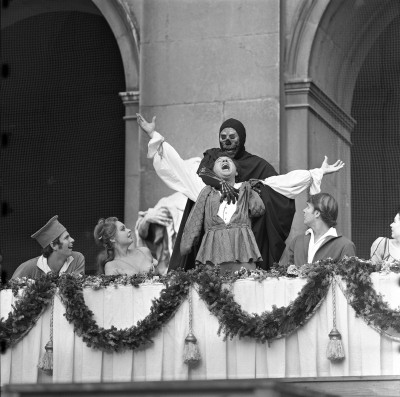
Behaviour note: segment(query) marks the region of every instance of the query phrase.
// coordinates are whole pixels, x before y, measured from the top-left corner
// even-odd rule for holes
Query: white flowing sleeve
[[[317,169],[309,170],[296,170],[283,175],[273,176],[260,181],[270,187],[279,193],[289,198],[294,198],[309,187],[311,195],[319,193],[324,171],[320,168]]]
[[[153,137],[148,144],[148,158],[153,158],[153,165],[157,174],[167,186],[174,190],[182,193],[191,200],[196,201],[201,190],[206,186],[197,173],[197,170],[201,160],[200,158],[196,158],[185,160],[183,160],[173,147],[164,140],[163,136],[156,132],[154,132]]]

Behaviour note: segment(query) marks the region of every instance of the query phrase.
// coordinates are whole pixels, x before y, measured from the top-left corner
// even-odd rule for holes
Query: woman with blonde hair
[[[94,238],[97,244],[104,247],[104,251],[98,264],[98,273],[108,275],[126,275],[130,276],[138,274],[144,274],[152,271],[156,273],[157,260],[153,258],[149,249],[145,247],[134,248],[131,230],[129,229],[115,217],[110,217],[105,219],[101,218],[98,222],[94,230]]]

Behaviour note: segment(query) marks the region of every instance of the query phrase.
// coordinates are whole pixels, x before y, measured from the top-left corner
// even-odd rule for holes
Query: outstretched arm
[[[144,212],[139,211],[139,215],[143,216],[137,220],[136,227],[139,235],[142,239],[146,239],[148,235],[150,224],[156,224],[167,227],[172,221],[172,218],[167,208],[162,207],[160,208],[150,208]]]
[[[155,117],[153,117],[152,122],[148,123],[141,114],[137,114],[137,122],[142,129],[150,138],[147,157],[153,159],[153,165],[159,177],[172,189],[182,193],[191,200],[196,201],[199,194],[205,185],[201,179],[196,173],[200,160],[197,162],[192,159],[188,160],[183,160],[173,147],[165,141],[163,137],[155,130]]]
[[[311,170],[298,170],[290,172],[284,175],[273,176],[261,181],[264,184],[269,186],[276,191],[290,198],[294,198],[309,187],[310,187],[310,194],[315,194],[320,192],[320,186],[322,181],[323,175],[337,172],[344,167],[345,164],[340,160],[331,165],[328,164],[328,158],[325,156],[324,160],[320,168]],[[255,184],[253,180],[251,184]]]

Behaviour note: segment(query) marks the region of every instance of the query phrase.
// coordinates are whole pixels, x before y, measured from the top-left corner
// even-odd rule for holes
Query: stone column
[[[355,120],[341,108],[310,79],[304,79],[285,83],[287,127],[284,139],[286,146],[282,147],[283,155],[286,159],[288,170],[318,168],[321,164],[326,154],[331,164],[338,159],[345,161],[345,167],[339,173],[325,176],[320,190],[332,194],[339,203],[338,231],[351,239],[351,193],[350,178],[351,174],[350,165],[351,133],[355,125]],[[304,230],[303,217],[302,211],[305,206],[307,194],[305,193],[296,198],[296,206],[297,210],[292,229],[292,235],[300,233]]]
[[[120,92],[119,94],[125,106],[125,115],[123,119],[125,120],[125,129],[126,133],[125,140],[125,146],[126,150],[125,155],[125,196],[124,217],[124,221],[127,226],[132,229],[134,228],[137,218],[140,202],[140,153],[138,127],[136,120],[136,114],[139,110],[139,91],[129,91],[127,92]]]

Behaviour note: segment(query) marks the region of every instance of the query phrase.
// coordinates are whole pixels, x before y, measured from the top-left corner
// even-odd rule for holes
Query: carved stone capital
[[[351,132],[353,131],[356,121],[328,96],[310,79],[295,80],[285,83],[286,106],[286,110],[294,110],[307,109],[327,125],[329,128],[349,145],[351,145]]]
[[[121,98],[124,105],[126,106],[139,103],[140,92],[138,91],[128,91],[126,92],[120,92],[119,95]]]

